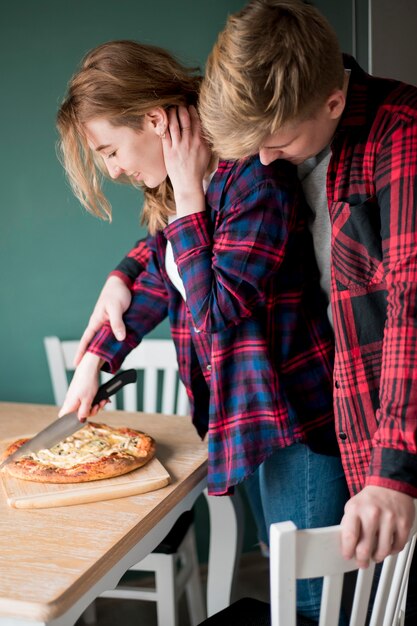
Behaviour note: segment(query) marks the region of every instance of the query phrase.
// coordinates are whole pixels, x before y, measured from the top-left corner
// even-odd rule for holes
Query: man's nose
[[[279,158],[281,158],[281,153],[278,151],[273,151],[260,148],[259,152],[259,156],[260,160],[263,165],[268,165]]]

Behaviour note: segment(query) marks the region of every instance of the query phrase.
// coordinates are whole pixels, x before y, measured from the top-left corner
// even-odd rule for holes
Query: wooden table
[[[0,492],[0,626],[72,626],[90,603],[102,592],[115,586],[124,572],[154,549],[167,533],[179,515],[190,508],[206,487],[207,455],[206,444],[200,441],[188,417],[116,412],[101,413],[101,420],[113,425],[122,423],[148,432],[157,442],[159,459],[171,475],[172,481],[168,486],[150,493],[93,503],[42,509],[14,509],[7,504],[4,494]],[[236,566],[241,544],[241,512],[239,499],[235,497],[208,497],[210,524],[207,606],[209,616],[230,604]],[[9,403],[0,403],[0,440],[17,438],[25,434],[34,434],[57,417],[57,408],[52,406]]]

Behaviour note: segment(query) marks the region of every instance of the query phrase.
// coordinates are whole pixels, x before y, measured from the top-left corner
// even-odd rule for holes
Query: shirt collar
[[[336,131],[335,137],[344,132],[352,132],[353,129],[358,130],[362,130],[367,127],[373,122],[368,113],[368,108],[369,102],[368,95],[371,76],[362,69],[353,57],[347,54],[343,54],[344,68],[350,70],[350,75],[347,93],[345,108]]]

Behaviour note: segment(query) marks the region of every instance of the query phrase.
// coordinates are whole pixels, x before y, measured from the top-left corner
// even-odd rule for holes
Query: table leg
[[[209,508],[210,530],[210,538],[208,564],[207,595],[207,613],[209,617],[230,605],[234,589],[237,568],[239,563],[242,547],[244,520],[243,503],[236,489],[233,496],[208,496],[206,489],[204,493]]]

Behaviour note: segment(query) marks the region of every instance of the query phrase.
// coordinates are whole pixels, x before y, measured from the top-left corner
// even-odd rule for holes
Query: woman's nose
[[[122,171],[122,170],[113,160],[109,160],[105,162],[109,175],[112,179],[117,179],[120,175]]]
[[[109,173],[112,179],[116,179],[120,176],[121,172],[121,168],[117,165],[114,164],[109,167]]]

